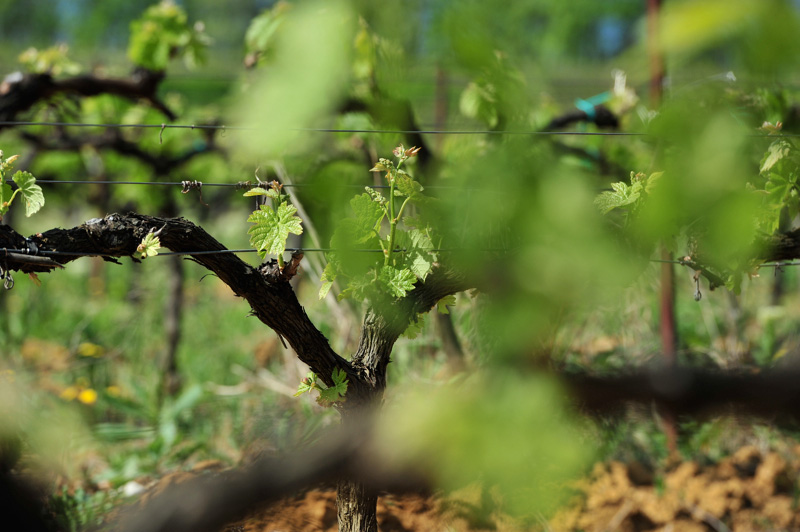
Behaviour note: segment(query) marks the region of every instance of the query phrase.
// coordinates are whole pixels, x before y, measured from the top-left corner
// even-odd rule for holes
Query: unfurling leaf
[[[268,195],[270,189],[266,189],[259,187],[254,187],[243,194],[244,197],[257,196],[264,196]]]
[[[247,221],[256,224],[247,231],[251,235],[250,244],[257,249],[262,257],[267,253],[279,255],[284,252],[289,233],[300,235],[303,231],[300,218],[294,215],[298,209],[286,203],[282,203],[276,211],[266,205],[261,205],[259,210],[252,213]]]
[[[243,194],[244,197],[261,196],[265,196],[273,199],[282,200],[288,196],[280,194],[277,190],[272,188],[266,189],[259,187],[254,187]]]
[[[369,171],[372,172],[388,172],[394,168],[394,163],[387,159],[381,158],[377,164]]]
[[[19,191],[25,204],[26,216],[28,217],[39,211],[45,202],[44,196],[41,188],[35,184],[36,178],[28,172],[18,171],[13,177],[13,181],[18,185]]]
[[[320,279],[322,284],[319,291],[319,299],[323,299],[327,295],[335,280],[337,276],[337,270],[336,265],[333,261],[329,261],[326,265],[324,269]]]
[[[298,391],[293,395],[296,397],[301,395],[314,389],[317,385],[316,381],[317,377],[315,373],[309,372],[306,377],[302,380],[300,386],[299,384]]]
[[[137,247],[137,253],[139,253],[141,259],[157,255],[160,248],[160,238],[151,232],[147,234],[140,244]]]

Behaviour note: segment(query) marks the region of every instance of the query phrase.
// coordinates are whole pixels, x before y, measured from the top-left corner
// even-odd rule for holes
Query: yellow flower
[[[106,388],[106,392],[109,396],[113,397],[117,397],[121,396],[121,389],[119,386],[115,385],[111,385]]]
[[[74,386],[70,386],[61,392],[60,397],[65,400],[70,401],[74,400],[80,392],[79,388]]]
[[[78,347],[77,352],[79,356],[86,357],[100,357],[104,355],[104,350],[102,346],[89,342],[82,342]]]
[[[94,404],[97,400],[98,395],[96,391],[90,388],[80,390],[77,397],[79,401],[85,404],[89,405]]]

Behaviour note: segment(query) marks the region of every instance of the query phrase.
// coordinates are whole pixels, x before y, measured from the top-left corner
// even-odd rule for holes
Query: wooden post
[[[675,313],[675,277],[674,264],[666,261],[674,260],[667,244],[661,244],[660,257],[665,262],[661,262],[660,282],[661,286],[660,295],[660,331],[662,350],[666,365],[671,366],[675,365],[677,361],[677,333]],[[650,103],[652,108],[658,108],[663,98],[664,68],[664,62],[660,47],[659,30],[659,16],[662,0],[647,0],[648,51],[650,66]],[[662,409],[663,429],[666,436],[666,444],[671,460],[678,459],[678,448],[677,444],[678,434],[677,421],[673,412],[667,409]]]

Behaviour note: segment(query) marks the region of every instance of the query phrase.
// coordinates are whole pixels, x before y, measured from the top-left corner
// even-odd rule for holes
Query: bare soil
[[[754,446],[746,446],[714,465],[702,465],[692,461],[679,462],[665,472],[656,473],[637,463],[624,464],[620,462],[597,463],[588,477],[576,482],[574,498],[547,523],[526,526],[499,512],[487,511],[487,493],[476,484],[446,497],[412,494],[380,496],[378,504],[378,519],[381,532],[439,531],[458,532],[494,531],[499,532],[543,531],[554,532],[760,532],[800,531],[800,445],[790,452],[762,451]],[[243,519],[228,525],[222,532],[336,532],[337,526],[334,488],[319,487],[255,510]],[[197,472],[183,472],[167,476],[145,493],[142,501],[157,494],[164,486],[194,476]]]
[[[754,446],[746,446],[714,465],[702,466],[695,462],[681,462],[663,475],[654,475],[638,463],[626,464],[615,462],[596,465],[589,478],[579,483],[580,495],[550,523],[556,532],[580,530],[587,532],[615,531],[628,532],[658,532],[679,531],[692,532],[729,531],[733,532],[800,531],[800,512],[798,508],[798,476],[800,472],[800,448],[784,455],[774,452],[762,452]]]
[[[386,495],[379,497],[377,511],[379,531],[386,532],[435,531],[469,532],[476,531],[516,532],[524,530],[516,526],[511,518],[497,513],[484,516],[481,510],[481,493],[479,488],[473,487],[461,491],[446,499],[416,494]],[[255,511],[244,519],[228,526],[224,532],[337,532],[336,494],[334,489],[315,489],[266,508]]]

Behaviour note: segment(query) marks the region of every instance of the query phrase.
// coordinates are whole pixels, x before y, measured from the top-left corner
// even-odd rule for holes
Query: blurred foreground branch
[[[761,416],[767,418],[789,417],[800,421],[800,388],[796,385],[800,380],[800,368],[784,368],[756,373],[711,371],[677,366],[668,368],[652,369],[616,376],[592,376],[583,374],[561,375],[571,395],[575,399],[581,411],[588,413],[602,413],[612,411],[630,402],[651,403],[667,407],[677,415],[704,415],[728,412]]]
[[[0,121],[15,121],[18,115],[28,110],[37,103],[50,101],[60,95],[86,97],[108,94],[118,96],[135,102],[141,100],[146,101],[170,120],[174,120],[177,116],[158,97],[158,88],[164,77],[164,73],[138,68],[129,79],[103,78],[87,75],[56,80],[49,74],[32,74],[7,77],[0,86]],[[8,126],[0,125],[0,129]]]
[[[387,468],[385,462],[375,459],[369,449],[369,441],[358,434],[369,434],[368,425],[364,429],[357,434],[342,429],[334,430],[320,438],[323,443],[310,449],[279,457],[263,457],[248,466],[216,475],[198,477],[172,486],[123,513],[115,530],[119,532],[181,532],[218,532],[227,524],[241,518],[256,505],[267,504],[296,493],[302,489],[321,483],[334,481],[343,476],[356,479],[376,490],[386,490],[394,493],[428,491],[430,483],[414,471]]]

